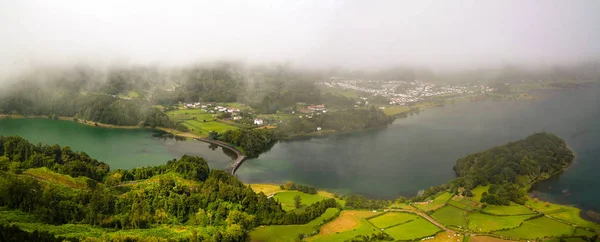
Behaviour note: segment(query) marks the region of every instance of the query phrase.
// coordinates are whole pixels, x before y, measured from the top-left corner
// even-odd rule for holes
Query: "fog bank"
[[[588,0],[562,1],[558,0],[502,1],[481,0],[423,1],[358,1],[342,0],[286,1],[183,1],[165,2],[143,1],[23,1],[0,1],[0,65],[4,71],[28,65],[87,62],[112,63],[138,63],[168,65],[179,65],[197,61],[230,60],[255,63],[290,62],[300,66],[315,68],[338,66],[350,68],[378,68],[403,64],[420,65],[435,69],[512,64],[546,65],[558,63],[570,63],[600,57],[600,1]]]

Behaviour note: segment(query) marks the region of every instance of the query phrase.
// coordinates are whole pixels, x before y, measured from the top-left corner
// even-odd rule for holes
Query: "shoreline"
[[[93,127],[109,128],[118,129],[143,129],[148,128],[143,126],[126,126],[107,124],[96,122],[91,121],[82,119],[74,120],[75,117],[68,117],[60,116],[56,119],[50,118],[48,116],[40,115],[35,115],[5,114],[0,114],[0,119],[43,119],[56,120],[69,121]]]
[[[227,170],[234,176],[235,172],[247,158],[245,154],[234,146],[221,141],[211,140],[205,137],[203,137],[187,132],[183,132],[170,129],[162,127],[157,127],[153,128],[144,126],[122,126],[116,125],[106,124],[80,119],[77,121],[74,120],[75,117],[57,117],[57,119],[48,118],[47,116],[37,115],[32,115],[28,116],[22,115],[14,115],[0,114],[0,119],[44,119],[55,120],[68,121],[85,125],[92,127],[100,128],[117,129],[137,129],[158,130],[169,134],[178,137],[194,139],[202,142],[214,144],[224,148],[226,148],[236,153],[237,157],[232,164]]]

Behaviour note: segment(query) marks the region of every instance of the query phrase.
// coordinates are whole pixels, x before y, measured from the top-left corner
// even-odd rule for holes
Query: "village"
[[[327,81],[317,82],[316,84],[325,86],[331,88],[337,88],[347,90],[351,90],[366,96],[381,96],[389,99],[389,105],[397,105],[406,106],[435,97],[464,95],[485,93],[494,91],[494,89],[484,85],[465,84],[463,85],[441,85],[418,80],[410,81],[394,81],[372,80],[359,80],[332,78]],[[364,104],[368,104],[367,97],[362,97]],[[361,103],[357,103],[359,106]]]

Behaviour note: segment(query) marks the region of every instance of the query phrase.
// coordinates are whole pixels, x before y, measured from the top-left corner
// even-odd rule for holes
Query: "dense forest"
[[[458,159],[454,169],[458,177],[453,183],[466,189],[471,189],[479,185],[492,184],[488,192],[483,196],[482,201],[491,204],[497,204],[508,205],[509,201],[524,204],[526,195],[524,188],[528,188],[532,183],[546,178],[560,171],[572,162],[574,155],[563,140],[551,133],[535,133],[524,139],[493,148]]]
[[[259,154],[268,150],[272,147],[277,140],[278,137],[274,133],[273,131],[266,129],[238,129],[234,130],[228,130],[216,138],[228,143],[235,145],[243,150],[247,157],[251,158],[258,157]]]
[[[84,153],[73,152],[67,147],[40,145],[34,145],[19,137],[0,137],[0,165],[0,205],[12,209],[17,209],[36,216],[44,223],[59,225],[68,223],[87,224],[94,227],[127,229],[136,228],[148,228],[157,224],[194,225],[214,228],[209,232],[197,234],[193,240],[212,241],[246,241],[249,230],[260,225],[285,224],[304,224],[321,215],[328,208],[340,206],[334,199],[323,200],[306,207],[301,211],[285,212],[277,201],[257,193],[223,170],[211,170],[203,158],[184,156],[180,159],[168,161],[165,165],[127,170],[110,171],[108,166],[89,157]],[[60,174],[83,178],[84,184],[76,186],[69,183],[51,182],[31,174],[30,169],[46,169]],[[3,233],[22,234],[19,230],[4,228]]]

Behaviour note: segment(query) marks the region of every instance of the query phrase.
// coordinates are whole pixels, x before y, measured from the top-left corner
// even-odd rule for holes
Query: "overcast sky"
[[[0,0],[0,65],[6,67],[20,64],[92,60],[142,62],[169,64],[184,64],[191,61],[234,60],[249,62],[288,62],[315,67],[340,66],[354,68],[380,67],[401,64],[455,67],[474,65],[518,63],[544,64],[584,60],[600,56],[600,1],[558,0],[496,0],[382,1],[374,0],[352,1],[348,0],[280,1],[262,0],[218,1],[134,1],[128,0],[74,1],[57,1]]]

